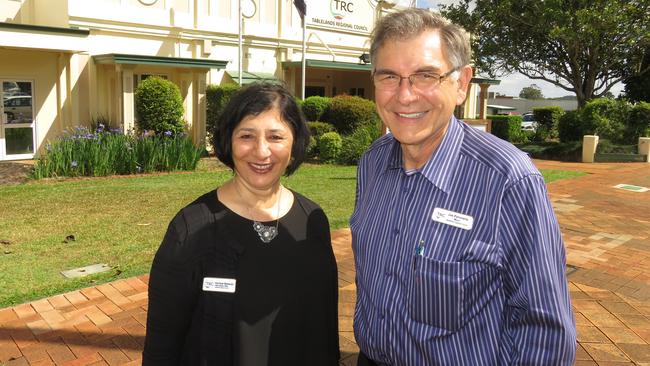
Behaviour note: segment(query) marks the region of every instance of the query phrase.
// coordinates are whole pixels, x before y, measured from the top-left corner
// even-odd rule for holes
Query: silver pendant
[[[261,223],[257,221],[253,221],[253,228],[258,234],[263,243],[268,243],[274,239],[278,235],[278,231],[276,226],[266,226]]]

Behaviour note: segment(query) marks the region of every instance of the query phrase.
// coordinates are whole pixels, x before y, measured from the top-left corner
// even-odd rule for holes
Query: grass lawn
[[[0,246],[0,308],[84,287],[148,272],[153,257],[169,221],[178,210],[203,193],[213,189],[231,177],[230,171],[206,166],[203,161],[198,171],[193,173],[177,173],[103,178],[42,181],[13,186],[0,186],[0,241],[9,243]],[[294,175],[284,181],[287,186],[300,192],[321,205],[329,217],[332,230],[346,227],[354,205],[356,167],[303,165]],[[106,263],[113,267],[111,271],[75,280],[63,278],[61,271],[96,263]],[[547,181],[573,177],[581,173],[551,171]],[[74,235],[75,241],[63,242],[67,235]]]

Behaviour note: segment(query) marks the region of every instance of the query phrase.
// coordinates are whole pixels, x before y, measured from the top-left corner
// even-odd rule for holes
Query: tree
[[[442,14],[466,28],[473,36],[474,61],[476,68],[492,77],[518,72],[532,79],[543,80],[576,94],[579,108],[584,106],[587,101],[605,94],[613,85],[626,77],[626,71],[640,64],[644,49],[650,44],[650,27],[647,16],[650,12],[650,2],[645,0],[459,0],[457,4],[442,7]]]
[[[631,76],[625,79],[625,94],[628,99],[633,102],[639,102],[641,101],[650,102],[650,46],[648,46],[645,51],[645,56],[641,64],[640,70],[645,70],[645,72],[641,73],[637,70],[633,70],[630,72]]]
[[[522,89],[519,94],[520,99],[521,98],[535,100],[540,99],[544,99],[543,93],[542,92],[540,88],[535,84],[531,84],[530,86],[522,88]]]

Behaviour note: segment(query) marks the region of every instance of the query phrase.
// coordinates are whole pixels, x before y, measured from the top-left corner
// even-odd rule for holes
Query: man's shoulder
[[[376,160],[377,158],[386,157],[390,154],[392,148],[395,140],[392,134],[388,133],[383,135],[373,142],[362,156],[362,162],[365,160]]]
[[[463,129],[464,137],[461,149],[461,153],[464,157],[478,162],[490,169],[495,170],[506,176],[511,180],[515,180],[531,174],[539,174],[528,154],[520,150],[512,144],[489,133],[481,131],[463,123]]]
[[[395,140],[392,134],[388,133],[381,136],[371,144],[372,145],[368,148],[367,152],[371,152],[378,153],[385,150],[386,149],[390,149],[392,146]]]

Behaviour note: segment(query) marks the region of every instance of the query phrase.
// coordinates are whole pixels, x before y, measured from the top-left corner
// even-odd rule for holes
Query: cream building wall
[[[186,120],[196,142],[205,139],[205,90],[207,85],[238,80],[240,51],[239,42],[239,0],[0,0],[0,80],[28,80],[33,83],[34,117],[32,123],[34,131],[34,154],[44,148],[46,141],[60,135],[64,129],[103,118],[128,130],[135,127],[133,92],[139,80],[150,75],[162,76],[178,85],[182,93]],[[336,7],[343,2],[331,0],[306,0],[307,6],[305,39],[307,67],[305,87],[311,92],[331,96],[344,93],[361,95],[370,99],[374,98],[370,75],[371,65],[362,62],[359,56],[368,52],[370,32],[376,19],[391,9],[382,8],[376,0],[348,0],[344,8]],[[303,58],[303,29],[301,19],[291,0],[241,0],[249,5],[254,4],[252,14],[246,14],[242,22],[242,70],[246,76],[268,75],[285,82],[297,96],[303,89],[300,63]],[[472,87],[463,115],[476,116],[476,88]],[[1,159],[12,159],[6,153]]]

